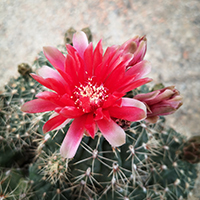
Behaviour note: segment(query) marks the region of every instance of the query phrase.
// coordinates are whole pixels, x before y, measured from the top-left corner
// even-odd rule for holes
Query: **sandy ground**
[[[63,38],[65,33],[68,28],[73,27],[78,30],[88,26],[92,30],[94,44],[102,37],[104,47],[116,44],[120,44],[132,37],[136,35],[146,35],[148,42],[148,47],[146,59],[150,61],[152,65],[152,71],[149,76],[153,78],[155,83],[163,82],[166,86],[173,85],[179,90],[184,98],[184,104],[176,113],[168,118],[168,123],[174,127],[180,132],[188,136],[200,134],[200,70],[199,66],[200,62],[200,1],[196,0],[148,0],[150,1],[142,0],[138,1],[134,0],[89,0],[85,1],[77,0],[25,0],[0,0],[0,90],[10,77],[17,74],[17,65],[23,62],[31,64],[34,60],[38,52],[46,45],[56,46],[60,44],[64,44]],[[197,190],[195,195],[200,198]]]

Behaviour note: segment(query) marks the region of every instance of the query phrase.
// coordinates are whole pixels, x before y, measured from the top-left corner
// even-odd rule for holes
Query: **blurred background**
[[[0,0],[0,90],[3,90],[3,86],[9,79],[9,77],[18,75],[17,70],[17,65],[23,62],[32,64],[36,57],[38,52],[42,50],[42,47],[47,45],[56,46],[64,44],[64,35],[67,29],[73,27],[77,30],[87,27],[91,29],[93,36],[93,41],[95,45],[102,37],[104,47],[116,44],[121,44],[135,35],[146,35],[148,48],[145,59],[151,62],[152,66],[152,71],[148,76],[153,78],[155,84],[161,82],[166,86],[175,85],[182,95],[184,99],[184,104],[174,115],[167,117],[168,123],[174,127],[179,132],[187,136],[200,134],[200,31],[200,0],[142,0],[138,1],[134,0],[89,0],[85,1],[77,0]]]

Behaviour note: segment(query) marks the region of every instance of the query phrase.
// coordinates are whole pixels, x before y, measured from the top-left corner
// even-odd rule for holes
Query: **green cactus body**
[[[24,177],[23,172],[20,168],[17,169],[12,168],[8,170],[0,173],[0,199],[7,199],[11,200],[14,199],[23,200],[30,199],[30,198],[33,194],[31,189],[32,187],[32,182],[26,178]]]
[[[101,132],[93,139],[85,136],[81,144],[75,157],[70,160],[63,159],[59,154],[59,145],[55,145],[56,143],[60,144],[64,136],[63,132],[67,132],[67,127],[57,133],[53,140],[53,133],[50,133],[49,139],[45,142],[37,161],[30,168],[31,179],[39,190],[34,191],[38,194],[34,197],[37,199],[42,196],[47,199],[53,198],[56,193],[62,199],[119,199],[117,198],[129,199],[133,198],[137,200],[150,199],[165,199],[169,200],[186,198],[194,186],[194,181],[196,178],[196,170],[194,165],[180,159],[178,153],[182,151],[184,138],[172,128],[165,129],[164,118],[162,118],[159,123],[153,126],[142,122],[133,123],[128,131],[126,131],[126,144],[117,149],[113,149],[101,135]],[[42,188],[38,181],[35,177],[39,177],[42,182]],[[46,187],[51,191],[47,193]]]
[[[26,162],[30,159],[30,155],[31,153],[33,158],[34,154],[30,152],[32,147],[34,147],[35,133],[38,124],[41,119],[41,115],[33,115],[21,112],[20,108],[25,101],[33,99],[38,91],[42,91],[42,86],[39,84],[32,78],[27,73],[26,75],[17,77],[18,78],[12,78],[5,87],[4,92],[0,96],[2,109],[0,111],[0,129],[1,127],[0,136],[0,152],[2,156],[0,156],[0,165],[7,167],[12,165],[13,161],[19,166]],[[29,70],[31,68],[28,66]]]

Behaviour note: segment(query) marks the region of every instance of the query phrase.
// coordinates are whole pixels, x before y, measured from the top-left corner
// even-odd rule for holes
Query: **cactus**
[[[33,193],[31,192],[32,182],[23,176],[23,173],[21,169],[16,169],[12,168],[8,170],[0,173],[0,199],[17,199],[22,200],[29,199],[32,195]]]
[[[145,121],[131,123],[124,120],[116,120],[117,123],[126,130],[126,143],[119,147],[115,148],[110,145],[99,131],[93,139],[85,135],[73,159],[62,158],[59,149],[65,135],[71,124],[66,125],[63,129],[51,131],[43,135],[42,127],[49,117],[51,113],[37,114],[32,114],[22,113],[20,110],[21,105],[25,102],[35,98],[35,94],[39,91],[43,91],[43,87],[28,75],[31,71],[44,65],[52,66],[42,53],[40,52],[32,67],[24,63],[18,67],[19,71],[21,75],[16,78],[12,78],[5,87],[5,92],[0,95],[1,102],[0,103],[0,162],[1,169],[0,178],[0,199],[8,199],[33,200],[46,199],[50,200],[81,199],[100,200],[121,199],[126,200],[130,199],[139,200],[145,200],[158,199],[170,200],[187,199],[194,186],[197,175],[196,164],[185,159],[186,151],[190,152],[189,144],[185,137],[166,125],[164,117],[160,117],[157,123],[151,124]],[[126,97],[131,97],[141,93],[147,93],[152,91],[148,86],[144,85],[128,93]],[[66,35],[69,44],[71,35]]]
[[[1,112],[0,113],[1,121],[0,125],[1,129],[1,134],[0,138],[1,144],[0,150],[1,154],[0,162],[1,166],[5,166],[7,167],[12,165],[13,159],[20,165],[28,159],[30,158],[27,154],[30,148],[33,144],[33,140],[35,136],[33,135],[36,127],[34,126],[33,121],[36,120],[36,115],[32,115],[20,112],[21,105],[24,101],[32,99],[37,91],[41,88],[33,79],[28,76],[24,77],[21,76],[17,78],[12,78],[9,82],[5,87],[5,91],[0,97],[2,104]],[[23,155],[24,156],[19,159],[19,155]]]
[[[34,183],[39,190],[35,191],[38,198],[45,195],[46,199],[53,199],[53,195],[57,194],[58,189],[67,199],[119,199],[117,198],[129,199],[133,198],[139,200],[148,199],[179,199],[186,198],[194,186],[194,180],[197,178],[195,166],[186,161],[180,159],[179,155],[183,148],[184,137],[171,128],[165,128],[164,118],[154,126],[141,122],[133,123],[130,128],[126,131],[127,137],[126,144],[119,149],[113,149],[101,135],[100,133],[93,139],[85,137],[82,142],[75,157],[71,160],[63,159],[59,154],[59,146],[52,152],[52,143],[53,133],[44,144],[38,160],[30,168],[31,177],[39,177],[43,181],[41,186],[34,178]],[[53,143],[57,143],[60,136],[60,142],[64,139],[62,132],[58,131]],[[49,194],[45,189],[47,186],[51,188]]]

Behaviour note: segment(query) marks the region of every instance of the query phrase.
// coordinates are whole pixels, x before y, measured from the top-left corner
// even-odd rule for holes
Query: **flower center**
[[[75,100],[75,104],[77,107],[77,108],[81,109],[86,113],[91,112],[102,106],[104,101],[108,96],[108,89],[103,86],[103,84],[99,85],[96,84],[98,83],[93,83],[92,79],[88,79],[88,81],[84,84],[80,84],[79,86],[75,86],[74,95]]]

